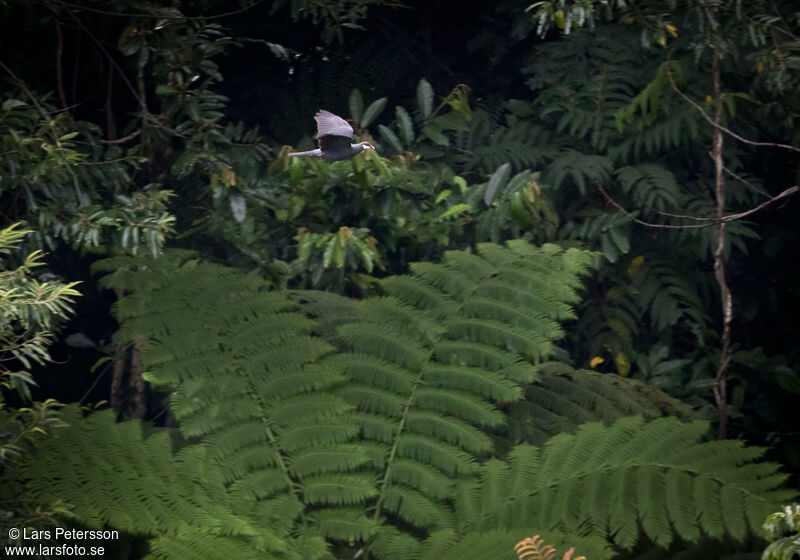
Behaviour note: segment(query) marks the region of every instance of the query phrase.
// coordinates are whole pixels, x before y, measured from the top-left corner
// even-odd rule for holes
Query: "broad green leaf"
[[[449,146],[449,141],[448,137],[444,135],[441,131],[431,126],[426,126],[423,130],[423,134],[431,140],[436,144],[442,146]]]
[[[614,227],[610,229],[608,233],[611,239],[618,249],[619,249],[620,253],[624,254],[628,252],[630,248],[630,243],[625,231],[621,228]]]
[[[298,249],[298,257],[302,262],[306,261],[309,257],[312,244],[309,235],[305,235],[300,241]]]
[[[510,163],[505,163],[498,167],[490,178],[484,196],[484,201],[486,205],[491,205],[492,202],[499,188],[506,183],[510,170]]]
[[[404,108],[400,106],[396,106],[396,115],[401,135],[407,145],[412,143],[414,139],[414,129],[412,119]]]
[[[434,92],[430,83],[424,78],[420,80],[417,90],[417,101],[419,109],[424,121],[429,118],[433,111]]]
[[[379,130],[382,137],[398,152],[403,152],[403,146],[396,134],[389,128],[383,125],[379,125]]]
[[[17,99],[8,99],[3,102],[2,107],[3,111],[9,111],[14,108],[24,106],[27,104],[25,102]]]
[[[241,195],[235,194],[230,195],[230,207],[233,214],[234,218],[238,223],[242,223],[246,217],[246,201]]]
[[[339,243],[334,244],[334,260],[336,264],[337,268],[341,268],[344,266],[346,254],[347,249]]]
[[[383,97],[375,101],[369,105],[360,121],[360,126],[363,128],[367,128],[386,106],[387,98]]]
[[[352,119],[356,122],[360,122],[363,114],[364,108],[364,103],[362,95],[358,89],[353,89],[350,95],[349,100],[349,108]]]
[[[327,243],[325,250],[323,254],[323,267],[327,269],[330,265],[333,257],[333,253],[335,249],[338,245],[337,240],[337,236],[331,235]]]
[[[291,158],[291,162],[289,168],[290,182],[295,185],[301,183],[303,176],[303,165],[300,160],[303,158]]]
[[[448,217],[452,215],[458,215],[465,212],[470,210],[471,206],[469,204],[461,203],[455,205],[451,207],[440,216],[440,218],[444,218]]]

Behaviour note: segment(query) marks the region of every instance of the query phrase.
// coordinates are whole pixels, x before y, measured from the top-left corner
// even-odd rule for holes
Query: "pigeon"
[[[317,125],[317,139],[319,147],[313,150],[288,153],[289,157],[307,156],[312,157],[320,157],[329,162],[341,161],[352,157],[366,149],[375,149],[373,145],[368,142],[352,143],[354,136],[353,128],[342,118],[325,110],[321,110],[316,113],[315,118]]]

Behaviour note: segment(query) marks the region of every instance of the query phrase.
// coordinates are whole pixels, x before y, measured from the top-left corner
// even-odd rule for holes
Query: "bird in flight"
[[[288,153],[289,157],[303,156],[320,157],[329,162],[344,160],[352,157],[366,149],[375,149],[373,145],[368,142],[353,143],[354,135],[353,128],[344,119],[325,110],[319,110],[314,117],[317,124],[317,133],[315,137],[319,147],[313,150]]]

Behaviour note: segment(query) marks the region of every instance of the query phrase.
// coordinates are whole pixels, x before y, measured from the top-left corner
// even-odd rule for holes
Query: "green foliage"
[[[525,399],[508,405],[509,429],[508,436],[513,443],[524,442],[543,446],[550,438],[562,433],[574,433],[581,424],[599,421],[609,424],[627,416],[641,416],[648,419],[669,416],[690,420],[698,417],[685,403],[668,396],[651,385],[612,374],[602,374],[588,370],[575,370],[562,362],[547,362],[539,365],[540,379],[525,387]]]
[[[416,263],[409,275],[388,277],[379,283],[384,294],[358,301],[323,292],[269,293],[258,278],[194,260],[189,252],[168,252],[161,260],[117,258],[101,262],[96,269],[110,273],[103,283],[129,294],[116,305],[124,339],[143,343],[148,381],[170,392],[170,408],[185,439],[199,442],[173,452],[165,432],[144,439],[136,423],[114,424],[111,415],[69,416],[73,427],[51,438],[25,469],[30,491],[39,499],[65,498],[76,520],[95,527],[103,524],[150,537],[152,558],[183,557],[192,542],[203,542],[216,558],[228,554],[320,557],[324,537],[333,556],[353,555],[353,548],[380,559],[461,557],[469,550],[508,550],[535,526],[552,543],[569,542],[593,558],[610,558],[609,543],[628,548],[638,540],[637,520],[658,543],[670,543],[676,534],[691,542],[704,533],[740,538],[786,493],[776,489],[784,479],[775,465],[751,463],[762,453],[737,441],[700,443],[706,424],[617,417],[640,410],[652,416],[681,407],[655,392],[635,398],[639,384],[617,382],[619,396],[605,380],[543,363],[563,331],[556,321],[572,318],[579,275],[588,270],[589,254],[517,241],[507,246],[480,245],[476,253],[448,252],[442,264]],[[525,384],[538,380],[529,397],[541,399],[544,407],[560,380],[570,384],[565,396],[613,425],[586,424],[573,435],[560,434],[548,440],[544,448],[514,447],[507,462],[492,457],[492,438],[509,422],[501,407],[523,400]],[[550,409],[575,423],[586,419],[568,406]]]
[[[762,555],[762,560],[790,560],[795,556],[800,556],[800,505],[792,504],[784,507],[782,511],[771,513],[764,524],[764,530],[771,542]]]
[[[150,539],[150,558],[513,558],[512,544],[535,531],[560,551],[571,546],[596,559],[637,542],[633,555],[657,542],[653,557],[678,551],[709,556],[730,547],[771,501],[774,467],[750,462],[757,454],[736,445],[696,443],[701,428],[656,419],[710,415],[709,399],[717,365],[713,276],[706,265],[715,240],[713,228],[672,229],[703,224],[716,210],[710,198],[706,157],[710,129],[698,111],[674,90],[668,76],[706,111],[711,90],[705,54],[711,49],[722,58],[726,126],[756,141],[798,135],[796,15],[788,3],[538,2],[522,17],[514,2],[495,3],[476,13],[480,28],[465,56],[437,50],[449,35],[445,29],[403,28],[404,12],[365,15],[380,0],[242,2],[247,15],[185,18],[178,9],[125,0],[112,6],[0,1],[0,20],[30,22],[30,37],[57,35],[57,52],[35,50],[59,68],[17,69],[33,49],[20,40],[4,62],[44,91],[58,88],[60,110],[51,96],[31,92],[3,65],[14,89],[6,89],[0,111],[0,204],[10,219],[33,231],[39,244],[108,254],[158,255],[173,226],[180,225],[176,242],[199,253],[170,250],[161,258],[110,259],[97,267],[111,274],[104,284],[128,295],[117,306],[122,340],[143,348],[147,380],[170,396],[169,414],[157,417],[178,430],[146,437],[137,424],[116,425],[110,414],[67,413],[71,427],[44,442],[41,465],[26,457],[59,424],[55,401],[0,410],[1,504],[18,499],[27,479],[42,508],[27,498],[1,515],[23,525],[29,518],[51,523],[65,496],[75,523],[110,525]],[[789,357],[739,346],[731,358],[729,416],[749,436],[787,446],[786,397],[799,391]],[[758,339],[766,309],[786,305],[770,268],[770,283],[755,271],[777,261],[792,236],[761,227],[755,266],[742,260],[757,238],[754,225],[728,222],[725,255],[734,281],[742,342]],[[321,107],[345,115],[379,150],[334,164],[285,159],[279,145],[311,130],[311,114]],[[759,190],[793,174],[792,165],[725,142],[730,211],[759,204]],[[260,34],[262,29],[287,29],[286,46],[238,37],[219,22]],[[576,271],[586,271],[590,258],[566,247],[594,250],[593,273],[579,302]],[[554,25],[572,36],[566,41],[521,41]],[[536,251],[516,240],[509,250],[480,244],[513,239],[555,244]],[[72,117],[104,114],[108,141],[97,128]],[[28,386],[27,369],[4,378],[12,392]],[[269,292],[268,287],[316,288],[322,291]],[[371,295],[361,302],[330,294]],[[197,258],[233,265],[248,276]],[[596,34],[576,33],[578,26],[595,26]],[[212,12],[215,0],[190,8]],[[636,220],[669,227],[644,230]]]
[[[9,528],[35,524],[39,526],[54,523],[54,516],[63,512],[57,500],[34,503],[27,498],[17,469],[19,461],[24,461],[38,444],[55,429],[64,426],[58,411],[61,405],[52,399],[16,407],[8,406],[7,400],[18,401],[27,404],[31,399],[31,386],[36,385],[30,370],[34,364],[41,364],[50,360],[48,349],[54,337],[53,333],[67,316],[71,314],[75,296],[80,295],[74,288],[78,282],[64,284],[54,280],[37,279],[33,271],[42,265],[42,253],[38,250],[20,259],[20,245],[31,232],[14,224],[0,230],[0,351],[0,476],[4,480],[0,492],[0,542],[6,542]]]
[[[569,318],[578,274],[585,269],[587,256],[577,251],[537,250],[517,242],[509,249],[481,245],[480,257],[450,252],[442,265],[416,264],[412,276],[387,278],[380,284],[388,295],[358,303],[334,299],[333,305],[353,308],[352,321],[340,325],[329,343],[310,335],[313,323],[297,313],[281,295],[264,292],[256,278],[235,275],[224,269],[190,262],[167,275],[157,272],[130,272],[141,266],[108,262],[110,286],[135,292],[118,304],[125,339],[149,339],[145,354],[151,383],[173,388],[172,409],[186,437],[203,436],[215,459],[225,465],[232,491],[255,506],[266,499],[303,500],[312,509],[298,515],[327,538],[346,539],[390,538],[397,532],[375,524],[393,518],[421,529],[445,526],[450,515],[438,502],[451,495],[451,479],[474,471],[474,460],[491,450],[491,441],[477,427],[496,427],[504,422],[491,403],[520,399],[517,382],[535,379],[535,368],[519,359],[538,360],[549,353],[552,339],[561,335],[561,329],[551,318]],[[310,313],[325,315],[333,296],[315,297],[313,292],[298,292]],[[373,515],[337,512],[367,506]],[[226,384],[207,390],[224,370]],[[361,433],[361,444],[355,449],[350,440]],[[532,284],[539,286],[534,293],[523,288]],[[198,312],[209,319],[198,325]],[[150,286],[144,293],[136,286]]]
[[[748,527],[757,531],[771,503],[790,497],[791,492],[777,490],[785,476],[777,473],[775,465],[744,466],[761,455],[764,450],[745,447],[737,441],[700,442],[709,425],[702,422],[686,424],[670,417],[646,422],[639,416],[619,420],[609,428],[596,423],[583,425],[575,435],[561,434],[550,439],[543,449],[521,445],[513,450],[508,463],[491,460],[482,465],[479,480],[467,482],[459,491],[459,511],[472,512],[461,520],[469,529],[478,531],[502,527],[540,527],[573,533],[583,527],[591,535],[604,536],[620,548],[631,548],[639,538],[637,524],[657,544],[668,544],[678,535],[687,542],[696,541],[702,532],[717,537],[727,534],[741,539]]]
[[[342,27],[360,27],[359,22],[366,18],[369,8],[386,4],[393,4],[392,0],[279,0],[274,2],[271,9],[273,13],[288,5],[293,20],[309,19],[315,24],[323,24],[322,38],[329,42],[335,38],[342,40]]]
[[[40,244],[53,249],[60,240],[86,250],[120,251],[135,254],[141,250],[156,255],[163,245],[166,233],[172,230],[174,219],[165,208],[171,192],[160,188],[157,183],[136,187],[132,174],[144,159],[135,155],[123,155],[118,148],[103,149],[98,142],[99,130],[92,124],[72,121],[68,113],[58,110],[48,102],[48,97],[38,98],[22,85],[27,101],[14,97],[5,98],[0,109],[0,145],[4,151],[0,163],[0,201],[14,219],[23,220],[26,226],[34,230]]]
[[[257,524],[255,517],[236,511],[235,495],[226,489],[226,471],[214,461],[212,451],[201,445],[188,445],[173,454],[170,433],[165,430],[144,438],[139,422],[116,423],[112,411],[97,412],[84,419],[78,407],[68,407],[61,416],[71,426],[62,429],[41,444],[35,456],[23,464],[28,482],[26,490],[42,501],[62,500],[69,504],[69,516],[90,528],[101,529],[108,525],[128,534],[154,536],[148,560],[179,558],[202,553],[203,558],[216,559],[232,558],[319,558],[324,549],[321,541],[311,538],[291,538],[281,524]],[[75,473],[81,473],[82,480],[75,480]]]
[[[683,85],[684,75],[681,64],[677,61],[668,61],[660,66],[654,79],[640,92],[631,100],[630,104],[618,110],[615,116],[618,131],[622,132],[626,123],[630,122],[637,113],[641,113],[641,121],[640,128],[646,125],[652,125],[656,119],[664,110],[661,104],[661,98],[670,78],[678,85]]]
[[[78,282],[62,283],[56,281],[35,279],[32,272],[43,264],[41,251],[35,251],[27,255],[18,266],[12,265],[20,246],[31,231],[19,228],[19,223],[0,230],[0,253],[3,257],[0,267],[0,407],[8,392],[17,393],[25,400],[30,400],[30,386],[34,383],[29,371],[33,364],[41,364],[49,360],[48,347],[54,338],[52,332],[59,322],[71,314],[74,298],[81,294],[74,289]]]
[[[298,231],[298,261],[305,264],[309,271],[314,270],[311,274],[312,287],[317,287],[321,285],[330,285],[330,280],[324,278],[324,271],[332,269],[356,269],[362,266],[368,273],[372,272],[375,264],[383,268],[382,259],[376,248],[376,241],[373,237],[369,236],[367,228],[358,228],[352,229],[342,225],[337,233],[318,234],[308,232],[302,228]],[[312,252],[315,253],[312,261]]]

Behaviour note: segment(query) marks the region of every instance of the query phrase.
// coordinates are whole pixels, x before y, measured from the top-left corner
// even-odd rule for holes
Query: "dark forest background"
[[[0,474],[2,527],[113,527],[123,531],[114,558],[413,557],[495,554],[512,558],[517,529],[593,557],[758,557],[773,535],[761,527],[766,515],[791,499],[800,473],[800,353],[797,346],[800,148],[800,11],[793,1],[556,0],[471,3],[367,0],[222,1],[0,0]],[[303,372],[313,364],[374,388],[393,375],[374,364],[373,382],[358,378],[353,364],[365,354],[416,371],[398,356],[433,348],[398,413],[387,394],[326,380],[304,381],[303,391],[341,400],[289,413],[269,412],[271,399],[298,398],[289,387],[252,385],[243,395],[262,406],[265,458],[227,460],[252,443],[252,429],[234,413],[245,401],[216,401],[252,363],[237,361],[307,337],[327,349],[294,349]],[[525,445],[541,446],[544,454],[589,446],[554,460],[576,475],[531,492],[531,509],[548,512],[526,525],[507,503],[491,521],[465,521],[465,502]],[[450,387],[430,373],[443,362],[437,336],[465,341],[451,364],[490,371],[495,358],[466,358],[492,344],[535,370],[516,377],[502,368],[485,394],[465,372],[454,373],[458,395],[420,398],[416,387]],[[321,108],[342,116],[377,150],[337,164],[287,157],[290,148],[314,148],[314,114]],[[398,444],[415,406],[487,432],[493,448],[469,448],[463,432],[434,453]],[[320,454],[306,473],[280,422],[325,409],[323,425],[352,415],[353,433],[305,442]],[[459,269],[461,252],[472,252],[508,281],[532,267],[522,293],[487,290],[473,309],[462,281],[483,287],[480,267]],[[652,441],[685,443],[650,453],[663,458],[682,446],[698,452],[652,465],[645,449],[624,448],[625,439],[648,432]],[[217,373],[201,380],[185,361],[211,347],[219,350]],[[257,344],[237,349],[236,328],[249,329],[273,305]],[[483,471],[442,467],[459,445]],[[408,311],[415,319],[384,340],[357,338],[389,327]],[[398,424],[382,440],[364,411]],[[601,440],[620,450],[620,465],[600,462]],[[247,380],[290,368],[273,356]],[[260,471],[285,462],[281,484]],[[282,483],[299,506],[276,502]],[[295,521],[274,522],[266,503]],[[192,453],[197,461],[211,470],[186,471]],[[173,445],[150,449],[163,432]],[[123,503],[140,512],[124,521]],[[613,476],[638,480],[634,491]],[[315,487],[322,475],[336,491]],[[591,490],[598,507],[580,501]],[[263,292],[284,303],[261,302]]]

